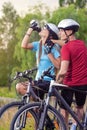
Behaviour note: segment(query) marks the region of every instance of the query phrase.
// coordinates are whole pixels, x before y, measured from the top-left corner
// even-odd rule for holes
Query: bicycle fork
[[[49,106],[49,102],[52,91],[52,85],[50,84],[49,90],[47,96],[47,97],[44,101],[42,105],[41,103],[41,109],[42,109],[39,122],[37,130],[44,130],[44,125],[47,114],[48,106]]]

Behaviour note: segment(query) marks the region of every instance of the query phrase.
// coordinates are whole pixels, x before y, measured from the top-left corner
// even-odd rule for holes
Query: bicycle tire
[[[13,117],[18,110],[18,108],[24,105],[24,103],[20,101],[15,101],[10,103],[9,103],[0,108],[0,130],[9,130],[10,128],[10,123]]]
[[[86,110],[84,114],[83,123],[86,130],[87,130],[87,107]]]
[[[56,109],[49,105],[48,108],[47,116],[48,114],[51,121],[56,121],[54,122],[53,122],[52,126],[51,126],[45,127],[47,126],[46,121],[46,120],[45,118],[44,128],[41,129],[44,130],[67,130],[66,127],[63,117],[61,115]],[[15,115],[11,123],[10,130],[16,130],[15,128],[17,127],[15,127],[18,119],[22,116],[24,112],[31,112],[31,110],[38,110],[39,112],[41,105],[41,103],[39,102],[34,102],[36,103],[32,103],[28,104],[21,108],[20,109]],[[39,121],[39,117],[35,119],[34,115],[32,115],[36,122],[35,122],[36,129],[34,128],[31,130],[33,130],[36,130],[37,128],[38,126]],[[24,129],[23,130],[30,130],[32,129],[29,128],[29,125],[27,128],[28,129],[24,128],[26,129],[22,128]],[[17,129],[19,130],[23,129]],[[27,124],[30,125],[32,124]],[[56,118],[53,118],[54,117]]]

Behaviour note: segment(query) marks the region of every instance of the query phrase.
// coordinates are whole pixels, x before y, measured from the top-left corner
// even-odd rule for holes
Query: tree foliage
[[[76,8],[84,8],[87,4],[87,0],[59,0],[59,3],[60,7],[67,6],[68,4],[68,6],[72,4],[74,4]]]
[[[1,69],[2,67],[0,75],[0,85],[4,85],[4,83],[7,83],[9,75],[10,75],[12,70],[16,63],[13,57],[14,53],[14,49],[17,42],[16,31],[16,29],[18,25],[18,16],[15,9],[14,8],[11,4],[12,3],[4,3],[2,10],[3,14],[1,19],[0,20],[0,50],[1,54],[0,61],[0,66],[2,66]],[[3,63],[3,67],[2,65]],[[3,77],[3,81],[2,79]]]

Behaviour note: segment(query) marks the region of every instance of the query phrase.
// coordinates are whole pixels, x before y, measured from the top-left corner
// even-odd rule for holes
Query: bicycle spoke
[[[63,130],[61,122],[58,118],[58,117],[56,113],[53,112],[55,111],[53,111],[50,109],[49,109],[47,117],[45,121],[44,130]]]
[[[31,112],[27,111],[28,112],[25,111],[21,113],[17,118],[14,125],[14,130],[35,130],[36,126],[36,118]]]

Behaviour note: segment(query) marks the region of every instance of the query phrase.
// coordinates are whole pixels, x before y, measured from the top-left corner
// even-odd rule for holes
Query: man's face
[[[66,40],[68,36],[72,33],[72,30],[68,30],[60,29],[59,32],[59,36],[61,40]]]
[[[45,43],[49,35],[49,31],[46,29],[42,29],[40,33],[39,34],[41,38],[42,42],[42,44],[46,44]]]

